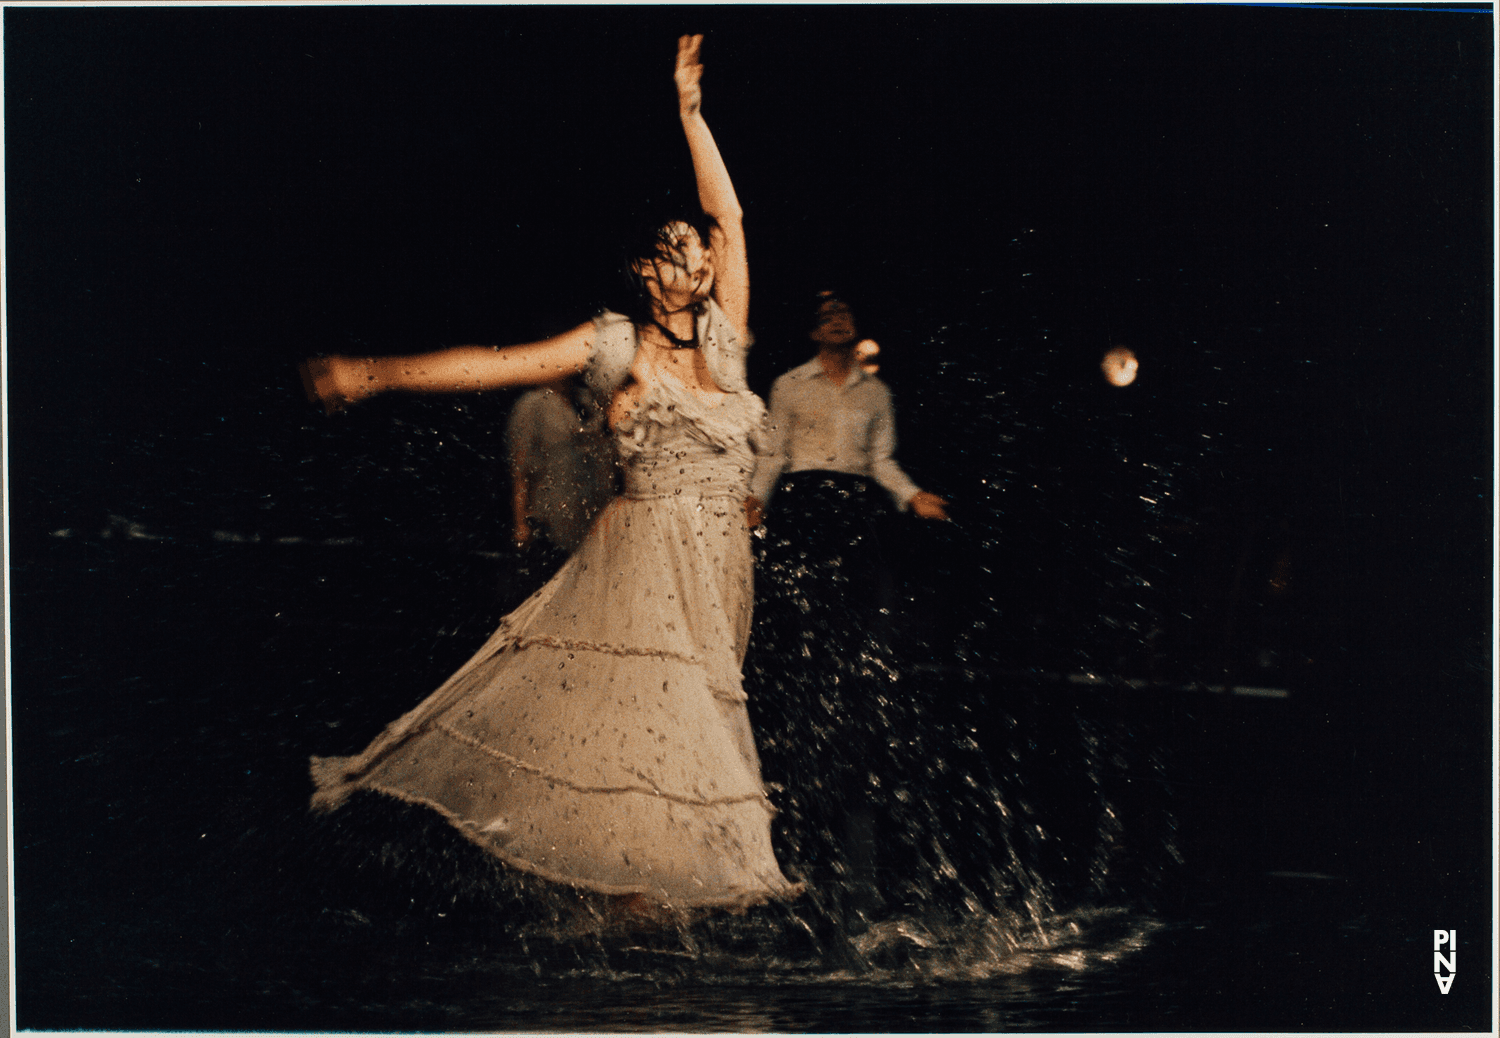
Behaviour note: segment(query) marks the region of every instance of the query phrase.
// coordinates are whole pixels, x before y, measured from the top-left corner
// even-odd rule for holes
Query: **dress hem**
[[[334,791],[321,786],[313,795],[314,811],[330,811],[344,802],[353,791],[364,789],[406,803],[430,809],[442,817],[465,838],[509,867],[553,883],[613,896],[640,894],[662,897],[667,907],[718,908],[738,913],[772,900],[793,900],[806,890],[806,882],[790,883],[780,890],[768,885],[762,891],[747,891],[711,898],[688,900],[675,899],[648,884],[609,884],[557,872],[501,850],[479,832],[476,824],[461,818],[455,812],[432,800],[378,784],[368,784]],[[315,782],[319,767],[328,758],[312,758]]]

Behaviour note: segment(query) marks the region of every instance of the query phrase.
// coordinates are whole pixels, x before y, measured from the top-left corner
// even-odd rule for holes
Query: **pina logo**
[[[1445,995],[1449,992],[1456,976],[1456,930],[1440,930],[1434,930],[1434,974],[1440,992]],[[1448,976],[1442,975],[1446,969]],[[1447,953],[1443,954],[1446,947]]]

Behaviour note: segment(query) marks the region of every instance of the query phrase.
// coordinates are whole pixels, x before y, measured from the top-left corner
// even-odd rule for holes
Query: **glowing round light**
[[[880,352],[880,346],[873,339],[866,339],[859,342],[854,349],[854,358],[864,371],[872,375],[878,372],[879,368],[878,356]]]
[[[1139,362],[1132,350],[1122,346],[1118,346],[1109,350],[1104,356],[1101,362],[1101,369],[1108,382],[1117,387],[1129,386],[1135,379],[1139,368]]]

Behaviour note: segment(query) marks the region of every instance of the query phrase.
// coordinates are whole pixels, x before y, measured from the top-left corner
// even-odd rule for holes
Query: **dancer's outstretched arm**
[[[585,369],[594,332],[594,322],[587,322],[569,331],[541,341],[508,347],[462,346],[419,355],[377,358],[332,356],[308,359],[301,367],[304,385],[310,399],[321,403],[330,414],[382,391],[397,390],[425,393],[460,393],[541,384],[576,375]]]
[[[703,36],[693,35],[679,38],[675,75],[679,99],[679,112],[693,161],[702,210],[718,222],[710,240],[715,272],[713,295],[739,332],[744,333],[748,325],[749,279],[742,211],[726,166],[701,111],[701,78],[703,70],[699,57]]]

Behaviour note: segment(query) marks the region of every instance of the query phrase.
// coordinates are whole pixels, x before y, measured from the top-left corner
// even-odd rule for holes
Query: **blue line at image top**
[[[1460,13],[1494,15],[1494,4],[1478,4],[1470,6],[1446,6],[1362,4],[1329,4],[1313,2],[1303,3],[1290,3],[1256,2],[1256,0],[1241,0],[1243,1],[1212,5],[1215,6],[1245,6],[1325,10],[1383,12],[1405,11],[1410,12],[1445,13]]]

